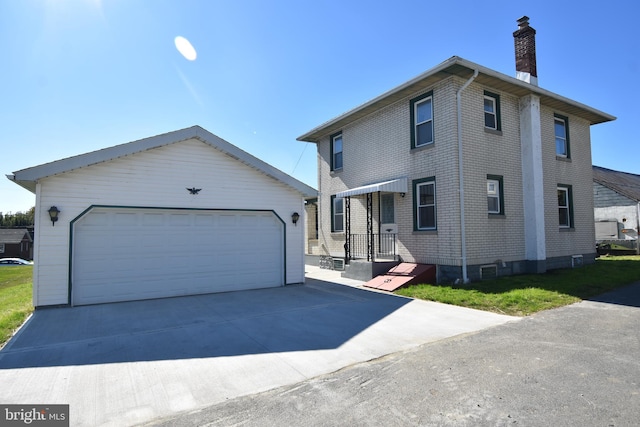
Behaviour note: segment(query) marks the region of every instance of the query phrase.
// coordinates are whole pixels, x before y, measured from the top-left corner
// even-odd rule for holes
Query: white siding
[[[69,223],[91,205],[215,209],[248,209],[273,210],[286,223],[286,284],[304,282],[304,226],[294,227],[291,222],[291,214],[295,211],[304,216],[304,202],[301,194],[283,183],[279,182],[195,139],[191,139],[47,178],[38,184],[37,191],[38,206],[36,231],[37,245],[34,276],[34,306],[64,304],[68,303],[69,249]],[[47,211],[53,204],[61,211],[59,220],[52,228]],[[191,195],[186,189],[191,187],[202,188],[198,195]]]

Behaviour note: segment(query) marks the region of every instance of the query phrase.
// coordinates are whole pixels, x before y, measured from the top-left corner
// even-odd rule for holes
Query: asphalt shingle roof
[[[624,196],[634,200],[640,203],[640,175],[613,170],[597,166],[593,166],[593,181],[602,185]]]
[[[29,235],[28,231],[24,229],[0,229],[0,243],[11,244],[15,244],[21,242],[25,236],[25,234]]]

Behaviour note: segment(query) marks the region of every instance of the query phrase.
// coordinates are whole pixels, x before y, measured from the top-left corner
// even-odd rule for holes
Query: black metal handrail
[[[397,253],[397,234],[393,233],[383,233],[370,235],[366,234],[351,234],[349,246],[350,252],[350,259],[365,259],[372,262],[376,259],[396,259]]]

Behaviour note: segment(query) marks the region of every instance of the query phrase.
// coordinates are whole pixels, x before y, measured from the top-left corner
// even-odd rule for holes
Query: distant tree
[[[5,228],[34,226],[35,208],[34,206],[25,212],[7,213],[4,214],[0,212],[0,226]]]

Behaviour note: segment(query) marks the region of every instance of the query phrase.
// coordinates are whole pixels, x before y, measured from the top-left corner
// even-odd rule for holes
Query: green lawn
[[[0,348],[5,343],[33,310],[32,301],[32,266],[2,266],[0,269]]]
[[[595,264],[573,269],[554,270],[540,275],[527,275],[503,277],[498,279],[472,283],[467,285],[449,286],[422,284],[399,289],[396,293],[400,295],[517,316],[528,315],[543,310],[570,304],[640,280],[640,256],[604,256],[597,259]]]

